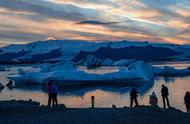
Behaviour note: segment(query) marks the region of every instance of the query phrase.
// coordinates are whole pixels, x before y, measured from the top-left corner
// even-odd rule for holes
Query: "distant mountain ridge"
[[[124,59],[129,59],[133,58],[136,59],[149,60],[158,61],[159,59],[168,60],[169,57],[172,60],[180,61],[181,60],[190,60],[190,45],[181,45],[171,44],[155,43],[143,42],[133,41],[135,42],[123,40],[125,41],[105,42],[94,42],[78,40],[49,40],[47,41],[39,41],[27,44],[14,45],[10,45],[2,48],[0,48],[0,63],[4,63],[8,62],[12,63],[17,62],[17,63],[32,62],[55,61],[72,60],[77,58],[77,56],[80,57],[81,53],[82,52],[86,54],[92,54],[97,56],[101,58],[101,59],[108,58],[115,60]],[[155,57],[155,59],[152,58]]]
[[[81,60],[81,58],[86,58],[87,55],[93,55],[101,59],[109,59],[118,61],[124,59],[134,59],[148,61],[156,61],[171,60],[173,56],[179,55],[182,53],[178,52],[177,52],[169,48],[159,47],[154,47],[150,45],[146,46],[132,46],[120,48],[102,47],[96,50],[97,51],[89,52],[82,51],[72,60],[77,62]]]

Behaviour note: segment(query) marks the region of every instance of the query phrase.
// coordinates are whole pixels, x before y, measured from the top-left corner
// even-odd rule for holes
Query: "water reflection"
[[[62,88],[60,87],[58,99],[59,103],[63,103],[68,107],[90,107],[90,103],[91,103],[90,99],[93,94],[95,97],[95,106],[98,107],[111,107],[113,103],[114,104],[119,107],[125,106],[129,106],[130,99],[129,92],[131,89],[131,87],[124,86],[120,87],[110,86],[96,86],[92,87],[88,87],[68,88],[64,87]],[[149,99],[149,95],[154,91],[158,97],[158,105],[162,107],[162,102],[160,90],[161,90],[161,85],[164,84],[169,88],[169,99],[171,103],[171,105],[178,108],[182,110],[186,110],[185,109],[183,98],[185,94],[186,91],[190,91],[190,77],[158,77],[153,80],[155,81],[146,82],[145,85],[144,85],[137,87],[138,92],[139,90],[139,95],[138,99],[140,104],[143,105],[148,105]],[[47,105],[47,98],[48,100],[46,86],[27,85],[29,86],[22,86],[11,90],[7,88],[4,89],[0,94],[0,100],[21,99],[25,100],[32,99],[41,102],[41,104]],[[19,67],[10,67],[10,71],[0,72],[0,80],[4,83],[2,84],[6,84],[7,82],[6,76],[11,73],[17,73],[17,68]],[[32,68],[30,67],[26,67],[26,69]]]
[[[143,95],[147,93],[154,85],[154,79],[153,79],[149,81],[145,83],[145,84],[138,88],[137,89],[141,96],[142,95]]]
[[[57,85],[59,86],[59,93],[61,96],[70,95],[77,96],[81,96],[81,97],[90,92],[93,92],[99,90],[105,92],[124,94],[129,92],[132,87],[128,86],[119,86],[115,87],[115,85],[105,86],[99,86],[79,87],[81,86],[73,87],[66,87]],[[20,85],[14,88],[13,90],[19,90],[24,92],[25,91],[38,92],[42,92],[47,93],[47,89],[46,85],[34,85],[30,84],[28,85]],[[144,85],[136,87],[140,94],[141,95],[145,94],[154,84],[154,80],[150,80],[152,81],[144,82]]]
[[[164,81],[167,83],[171,83],[175,82],[175,78],[169,77],[164,77]]]

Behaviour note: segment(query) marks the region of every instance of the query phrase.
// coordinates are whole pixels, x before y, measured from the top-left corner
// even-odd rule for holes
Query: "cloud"
[[[31,42],[37,40],[43,40],[51,37],[57,39],[71,39],[94,40],[121,40],[125,39],[134,40],[146,40],[163,42],[184,43],[189,43],[190,7],[190,2],[181,0],[160,0],[156,1],[150,0],[0,0],[0,44],[25,43]]]
[[[30,1],[18,0],[0,0],[0,7],[8,9],[11,11],[22,11],[26,12],[35,13],[35,16],[30,16],[31,18],[29,19],[37,19],[34,17],[53,18],[69,20],[81,20],[86,18],[84,13],[83,15],[81,11],[82,9],[80,8],[75,6],[69,5],[67,5],[64,7],[59,8],[60,7],[60,5],[56,5],[52,4],[52,5],[49,3],[44,1],[42,2],[41,0],[41,4],[37,4]],[[60,9],[53,9],[56,7]],[[70,10],[66,9],[69,8],[70,8]],[[53,7],[50,7],[51,6]]]
[[[103,10],[110,9],[114,7],[118,7],[118,3],[116,2],[113,1],[115,0],[48,0],[49,2],[61,4],[69,4],[80,7],[81,8],[94,9]]]
[[[190,40],[190,24],[187,28],[177,34],[178,37],[181,38],[185,39]]]
[[[8,40],[11,39],[20,39],[20,41],[26,40],[25,41],[29,40],[36,41],[37,40],[46,38],[46,36],[42,35],[29,33],[21,32],[12,32],[14,31],[10,32],[11,31],[7,32],[1,32],[0,36],[2,40],[3,38],[3,40],[8,39]]]
[[[98,25],[107,25],[118,24],[120,22],[104,22],[93,20],[84,20],[86,21],[81,21],[75,24],[83,24],[81,25],[85,24]]]

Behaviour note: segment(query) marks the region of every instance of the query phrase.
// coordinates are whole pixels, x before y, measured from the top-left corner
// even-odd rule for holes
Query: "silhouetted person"
[[[156,92],[152,92],[152,94],[150,96],[150,100],[149,101],[150,105],[155,107],[156,105],[157,107],[158,102],[157,97],[155,93]]]
[[[166,105],[165,100],[167,102],[167,106],[170,107],[168,96],[169,96],[168,88],[164,85],[162,85],[161,93],[163,102],[163,107],[166,108]]]
[[[185,102],[187,112],[190,112],[190,92],[187,91],[184,97],[184,104]]]
[[[9,88],[12,89],[14,86],[14,81],[13,80],[9,80],[9,82],[5,85]]]
[[[57,94],[58,90],[57,84],[54,82],[52,84],[52,93],[53,103],[53,107],[58,106]]]
[[[52,80],[48,81],[47,88],[48,86],[48,106],[51,106],[52,100]]]
[[[133,88],[130,93],[130,101],[131,99],[130,103],[130,107],[133,107],[133,100],[135,102],[136,106],[139,106],[137,99],[138,95],[137,96],[138,93],[135,88]]]

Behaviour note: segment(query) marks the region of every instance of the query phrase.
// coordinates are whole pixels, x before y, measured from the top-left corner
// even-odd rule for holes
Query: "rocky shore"
[[[1,101],[0,104],[0,124],[56,124],[128,124],[126,123],[133,124],[189,124],[190,122],[190,113],[186,113],[182,112],[181,111],[174,108],[169,109],[155,108],[146,106],[142,106],[133,108],[123,107],[125,108],[67,108],[63,105],[59,105],[58,107],[52,108],[44,106],[40,106],[40,102],[28,101],[19,101],[14,100],[10,101]]]

